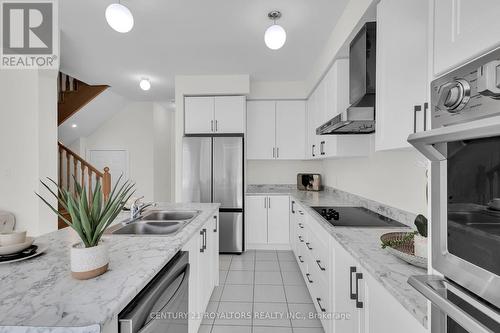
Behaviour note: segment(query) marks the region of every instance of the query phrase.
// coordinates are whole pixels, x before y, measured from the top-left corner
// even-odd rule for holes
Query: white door
[[[440,74],[472,59],[494,48],[500,44],[500,40],[498,33],[500,30],[500,22],[499,18],[500,8],[500,1],[496,0],[483,0],[479,1],[463,0],[434,0],[434,74]]]
[[[214,112],[214,97],[186,97],[184,101],[185,115],[185,134],[198,134],[211,133],[215,131]]]
[[[289,217],[290,219],[289,207],[290,203],[289,196],[270,196],[268,203],[268,244],[289,244],[289,224],[290,226]]]
[[[129,179],[128,166],[128,150],[88,150],[89,158],[89,163],[102,172],[107,166],[111,175],[111,184],[113,188],[116,183],[121,175],[123,175],[121,182],[125,181]]]
[[[305,148],[306,140],[305,136],[306,126],[306,122],[305,101],[276,101],[276,157],[279,159],[305,159]]]
[[[428,2],[419,0],[382,0],[377,7],[377,70],[376,119],[375,146],[376,150],[386,150],[410,147],[407,141],[408,135],[414,132],[414,125],[417,124],[415,131],[422,131],[424,127],[423,106],[427,99],[428,82],[427,77],[427,6]],[[417,104],[423,111],[415,113],[414,108]]]
[[[214,128],[216,133],[244,133],[245,131],[246,96],[221,96],[219,97],[215,97],[215,126]]]
[[[247,104],[247,159],[274,159],[276,153],[275,150],[275,101],[249,101]]]
[[[246,196],[245,207],[245,216],[246,214],[245,222],[246,232],[245,232],[247,244],[267,244],[267,203],[268,196]]]

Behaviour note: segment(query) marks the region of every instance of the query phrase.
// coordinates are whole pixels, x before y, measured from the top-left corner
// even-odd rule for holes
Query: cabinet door
[[[214,97],[186,97],[184,102],[185,112],[185,134],[197,134],[212,133],[214,130]]]
[[[306,140],[305,136],[306,126],[306,122],[305,101],[276,101],[276,158],[281,159],[304,159],[305,155],[305,148]]]
[[[275,155],[275,101],[249,101],[247,104],[247,159],[274,159]]]
[[[387,150],[411,147],[407,140],[408,136],[414,132],[415,116],[417,125],[416,131],[423,130],[423,111],[415,113],[414,106],[419,105],[423,110],[423,105],[427,98],[428,83],[427,76],[427,8],[428,2],[419,0],[382,0],[377,7],[377,67],[376,124],[376,150]]]
[[[440,74],[468,61],[494,48],[500,44],[500,39],[497,32],[500,31],[500,21],[497,16],[500,11],[500,1],[496,0],[483,0],[479,1],[461,0],[434,0],[434,33],[434,74]]]
[[[290,203],[289,196],[270,196],[268,203],[268,244],[289,244],[289,220],[290,216],[289,211],[289,207]]]
[[[199,313],[201,307],[199,297],[199,272],[200,242],[199,238],[196,234],[181,250],[189,252],[190,275],[189,276],[189,294],[188,307],[190,313]],[[190,317],[188,324],[188,329],[189,333],[196,333],[201,323],[201,319],[197,319],[193,316],[194,317]]]
[[[306,156],[311,159],[315,159],[320,158],[319,146],[320,138],[316,133],[317,113],[318,97],[317,90],[315,90],[309,98],[307,105],[307,132],[308,144],[306,148]]]
[[[267,244],[267,214],[268,196],[246,196],[245,209],[245,215],[246,217],[245,222],[246,232],[245,232],[247,244]]]
[[[215,97],[215,122],[214,129],[216,133],[245,133],[245,122],[246,100],[245,96],[221,96],[219,97]]]

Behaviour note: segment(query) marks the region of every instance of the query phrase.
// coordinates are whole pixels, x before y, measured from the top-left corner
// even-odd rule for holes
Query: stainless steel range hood
[[[317,128],[316,132],[318,135],[341,134],[369,134],[375,132],[375,104],[376,82],[376,22],[367,22],[354,38],[350,44],[349,65],[349,98],[351,105],[346,111],[333,118],[321,126]]]
[[[369,134],[375,132],[375,111],[373,107],[349,107],[344,113],[340,114],[326,122],[326,123],[316,129],[316,134],[320,135],[339,134]]]

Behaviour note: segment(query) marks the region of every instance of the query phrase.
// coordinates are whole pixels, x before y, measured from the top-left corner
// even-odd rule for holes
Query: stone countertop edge
[[[289,195],[305,208],[308,213],[349,253],[359,262],[361,266],[369,272],[372,277],[376,280],[408,311],[426,328],[428,327],[427,300],[417,291],[406,282],[410,275],[424,275],[428,272],[421,268],[413,266],[395,257],[381,248],[380,243],[380,237],[385,233],[404,230],[406,228],[366,228],[334,227],[310,207],[315,206],[331,205],[336,206],[362,206],[378,212],[383,209],[391,218],[403,223],[412,220],[415,215],[398,209],[395,213],[391,208],[360,197],[351,200],[355,195],[329,188],[324,191],[317,192],[299,191],[292,185],[262,186],[249,185],[247,189],[246,195]],[[402,217],[402,219],[397,219],[393,216]],[[409,216],[402,216],[405,212]],[[363,202],[365,200],[370,202]]]
[[[69,250],[71,245],[79,240],[77,233],[68,227],[36,238],[35,243],[50,246],[46,252],[38,257],[16,263],[0,265],[0,294],[2,298],[0,305],[0,332],[39,332],[39,328],[44,328],[43,332],[96,332],[95,327],[103,327],[119,314],[126,306],[200,229],[205,222],[218,211],[220,204],[188,204],[162,203],[153,209],[195,209],[201,211],[199,215],[176,234],[171,236],[141,236],[107,235],[102,238],[110,242],[110,266],[106,273],[93,279],[81,281],[72,278],[70,272]],[[123,212],[116,220],[121,222],[128,216]]]

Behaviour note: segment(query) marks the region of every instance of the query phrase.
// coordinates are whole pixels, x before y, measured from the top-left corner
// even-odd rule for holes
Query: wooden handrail
[[[94,179],[101,181],[102,190],[104,199],[108,200],[111,190],[111,175],[107,166],[102,172],[93,166],[73,151],[58,141],[59,159],[59,186],[68,190],[74,191],[74,185],[72,186],[71,176],[73,176],[80,181],[81,186],[87,186],[88,190],[89,200],[91,199],[93,189],[92,187]],[[78,177],[78,169],[80,169],[80,177]],[[62,163],[64,158],[67,163]],[[73,163],[73,167],[71,167],[71,160]]]

